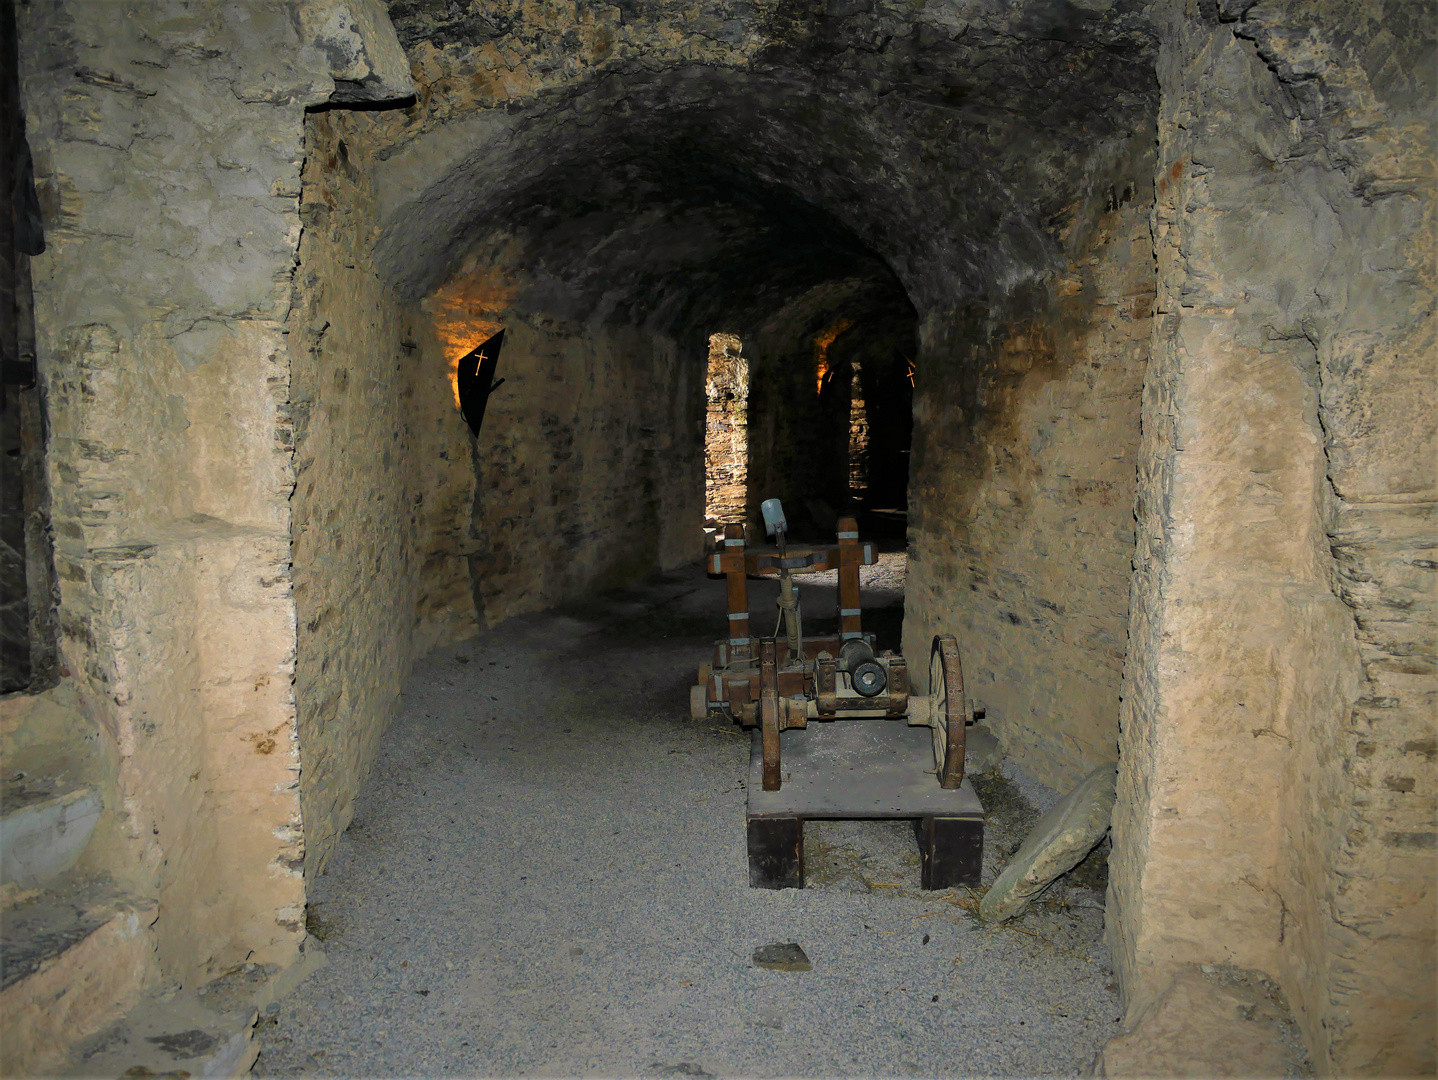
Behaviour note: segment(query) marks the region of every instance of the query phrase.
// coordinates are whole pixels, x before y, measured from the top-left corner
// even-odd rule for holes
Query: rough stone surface
[[[703,505],[702,366],[683,356],[668,338],[618,328],[586,332],[517,314],[507,325],[502,364],[507,381],[490,401],[473,460],[477,480],[470,565],[476,606],[487,626],[515,614],[540,610],[658,570],[694,562],[701,554]]]
[[[1090,1075],[1113,1078],[1168,1077],[1300,1077],[1312,1074],[1295,1024],[1278,988],[1260,973],[1208,966],[1183,968],[1155,1003],[1105,1044]]]
[[[27,782],[23,778],[16,783],[6,776],[0,789],[0,886],[13,884],[22,889],[38,887],[72,868],[83,851],[103,808],[93,788],[48,778]]]
[[[252,958],[285,964],[303,938],[304,862],[317,871],[342,830],[410,658],[430,643],[694,554],[703,512],[704,362],[711,333],[736,333],[751,361],[750,500],[777,494],[821,532],[851,490],[845,373],[860,361],[871,495],[900,491],[911,393],[909,652],[941,630],[960,634],[970,686],[1009,757],[1063,788],[1122,751],[1109,921],[1127,999],[1137,1016],[1188,962],[1232,962],[1279,979],[1321,1072],[1419,1072],[1433,1067],[1434,695],[1433,32],[1423,4],[1347,0],[853,4],[465,4],[395,0],[393,41],[375,0],[140,6],[120,20],[106,4],[37,0],[21,8],[23,93],[50,249],[32,263],[60,595],[62,686],[4,717],[5,743],[84,765],[106,807],[83,859],[159,904],[157,971],[193,981]],[[502,389],[476,443],[446,397],[448,372],[466,335],[510,326]],[[412,103],[348,114],[307,107],[408,90]]]
[[[721,531],[725,524],[745,522],[748,508],[748,445],[747,412],[750,378],[740,339],[731,334],[714,334],[710,339],[706,384],[705,451],[705,524]]]
[[[295,621],[290,572],[292,453],[285,330],[297,246],[304,110],[332,94],[337,76],[288,3],[195,4],[174,12],[148,7],[120,20],[109,6],[56,1],[20,9],[22,91],[46,229],[47,251],[32,260],[39,371],[50,424],[47,454],[59,590],[62,685],[46,699],[79,715],[42,733],[7,729],[6,740],[92,763],[106,811],[80,867],[107,872],[163,912],[144,948],[158,951],[159,971],[186,980],[249,958],[282,964],[292,959],[304,929],[294,701]],[[153,961],[123,960],[130,991],[158,970]],[[110,961],[96,960],[95,978],[106,978]],[[36,721],[54,709],[26,710]]]
[[[0,958],[0,1068],[7,1076],[52,1075],[67,1062],[72,1042],[94,1034],[122,1014],[157,977],[156,946],[152,926],[158,913],[155,901],[135,896],[103,875],[71,875],[44,894],[33,894],[0,912]]]
[[[1022,912],[1035,897],[1057,878],[1077,865],[1107,833],[1113,813],[1116,767],[1110,764],[1098,767],[1041,817],[1009,863],[984,896],[979,909],[983,920],[994,922],[1006,920]]]
[[[287,378],[282,327],[295,248],[303,107],[323,100],[330,78],[316,57],[307,58],[284,9],[257,4],[231,19],[222,4],[199,5],[171,21],[116,20],[100,5],[49,3],[22,10],[22,82],[47,228],[48,251],[33,260],[39,362],[51,423],[48,461],[60,591],[61,661],[76,683],[78,705],[98,722],[116,785],[101,797],[118,812],[120,843],[90,856],[144,896],[163,897],[166,916],[156,928],[163,965],[176,975],[254,955],[282,961],[297,942],[302,895],[298,875],[284,871],[299,818],[292,771],[293,611],[289,593],[289,442],[282,415]]]
[[[120,1020],[78,1044],[62,1076],[82,1078],[104,1076],[154,1077],[179,1076],[218,1080],[248,1076],[259,1049],[253,1033],[257,1012],[252,1002],[246,1001],[229,1010],[217,1010],[207,994],[192,991],[179,992],[173,984],[158,988],[145,996]]]
[[[414,651],[517,613],[535,611],[656,568],[682,565],[700,553],[696,372],[664,337],[622,328],[588,328],[526,312],[524,298],[531,285],[512,246],[495,262],[472,261],[421,304],[407,303],[379,280],[368,241],[378,114],[323,112],[309,118],[301,216],[306,225],[289,324],[292,372],[290,411],[295,426],[294,569],[298,626],[297,693],[307,873],[319,872],[349,819],[352,796],[367,775]],[[455,403],[452,378],[458,358],[503,326],[507,332],[499,369],[505,383],[491,400],[478,438],[464,426]]]
[[[697,276],[707,289],[663,313],[692,315],[769,291],[764,307],[823,280],[842,264],[876,282],[896,272],[918,308],[950,295],[957,282],[979,293],[993,276],[1019,280],[1047,259],[1043,220],[1070,203],[1074,191],[1052,183],[1054,162],[1090,145],[1124,135],[1153,107],[1152,40],[1138,4],[1122,2],[1089,11],[1041,0],[998,6],[974,2],[914,8],[890,2],[829,10],[776,7],[771,13],[728,2],[687,7],[644,3],[622,10],[564,3],[542,8],[516,4],[474,14],[417,0],[391,5],[396,27],[411,56],[420,100],[388,129],[394,150],[378,177],[388,211],[379,251],[399,282],[419,295],[434,287],[496,224],[536,231],[548,247],[552,271],[568,265],[592,296],[647,275],[658,294],[688,291]],[[576,236],[613,236],[603,276],[584,271]],[[543,199],[581,212],[541,222]],[[755,243],[755,223],[796,244]],[[722,276],[705,255],[717,243],[728,255]],[[683,249],[662,242],[682,222],[689,236]],[[640,209],[621,223],[596,210]]]
[[[1004,758],[1001,745],[988,727],[982,723],[978,723],[968,728],[965,741],[965,773],[984,773],[998,767]]]
[[[306,0],[296,6],[302,37],[324,54],[336,86],[329,99],[333,102],[383,102],[413,96],[414,90],[407,58],[394,32],[383,0]]]
[[[746,517],[762,539],[760,503],[771,496],[783,500],[792,536],[831,540],[838,517],[872,507],[905,507],[907,500],[909,421],[912,405],[909,371],[917,354],[916,312],[892,283],[848,277],[803,291],[745,334],[751,356],[747,446],[749,479]],[[857,411],[865,422],[859,445],[853,445],[851,426]],[[864,446],[861,438],[877,430],[884,433]],[[862,491],[854,485],[855,473],[864,481]]]
[[[1067,790],[1100,763],[1115,758],[1120,674],[1125,653],[1133,536],[1132,499],[1139,438],[1138,409],[1150,337],[1153,267],[1147,216],[1151,160],[1138,138],[1084,177],[1085,187],[1063,233],[1065,262],[1042,287],[1029,287],[1003,303],[938,311],[925,320],[914,408],[915,430],[910,493],[910,584],[904,641],[910,655],[925,651],[934,633],[955,633],[959,640],[967,693],[986,709],[986,723],[1008,749],[1049,785]]]
[[[1320,1072],[1417,1074],[1434,1068],[1434,632],[1432,536],[1434,432],[1432,27],[1417,5],[1395,5],[1381,22],[1360,4],[1256,4],[1229,23],[1184,3],[1167,6],[1159,73],[1163,90],[1154,231],[1159,265],[1158,313],[1145,392],[1137,508],[1139,525],[1110,890],[1111,925],[1128,1003],[1141,1010],[1187,962],[1228,963],[1273,974],[1284,987]]]
[[[449,403],[440,373],[425,372],[415,345],[412,316],[379,281],[369,260],[362,230],[366,190],[359,155],[353,157],[327,111],[313,115],[307,125],[301,216],[305,224],[287,333],[291,374],[289,409],[296,444],[292,558],[297,629],[295,686],[306,875],[319,873],[350,816],[352,796],[367,775],[413,655],[415,638],[427,649],[435,633],[419,615],[424,574],[435,569],[427,555],[429,509],[443,509],[428,443],[430,415]],[[443,589],[442,575],[434,572],[430,588]],[[458,629],[473,630],[473,616]]]

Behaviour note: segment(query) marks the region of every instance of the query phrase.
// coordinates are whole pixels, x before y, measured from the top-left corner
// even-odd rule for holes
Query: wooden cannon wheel
[[[692,720],[698,721],[707,720],[709,713],[708,689],[705,685],[699,684],[691,687],[690,692],[690,715]]]
[[[930,725],[932,733],[936,773],[943,788],[952,789],[960,786],[964,776],[965,726],[969,718],[957,639],[952,635],[936,635],[932,643],[929,670]]]
[[[699,665],[697,673],[697,684],[691,687],[690,694],[690,711],[691,719],[698,721],[707,719],[710,711],[709,694],[709,685],[712,674],[712,664],[706,661]]]

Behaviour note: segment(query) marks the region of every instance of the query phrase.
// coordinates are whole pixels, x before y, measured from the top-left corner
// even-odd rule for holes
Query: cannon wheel
[[[968,719],[964,683],[957,641],[953,635],[936,635],[932,643],[929,670],[930,717],[936,772],[943,789],[959,788],[964,776],[965,726]]]
[[[698,721],[707,719],[709,714],[708,688],[707,683],[701,683],[691,687],[690,696],[690,711],[691,719]]]
[[[707,719],[710,711],[709,692],[712,673],[712,663],[705,661],[699,665],[697,672],[697,684],[691,687],[690,696],[690,712],[691,718],[697,721]]]

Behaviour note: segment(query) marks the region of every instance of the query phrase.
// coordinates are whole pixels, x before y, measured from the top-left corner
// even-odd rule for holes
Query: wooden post
[[[840,618],[840,636],[842,640],[856,639],[862,637],[859,567],[863,560],[863,554],[859,544],[857,520],[851,517],[845,517],[838,520],[838,537],[840,564],[838,571]]]
[[[763,789],[767,791],[778,791],[781,787],[780,737],[777,668],[777,639],[767,637],[760,640],[760,717],[762,728],[763,772]]]
[[[732,523],[724,527],[724,543],[728,608],[728,641],[730,648],[731,659],[745,659],[753,656],[749,624],[749,609],[744,554],[744,526],[740,523]]]

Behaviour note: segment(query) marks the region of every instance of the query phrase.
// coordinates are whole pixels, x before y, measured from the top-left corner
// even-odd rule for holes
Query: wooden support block
[[[764,759],[763,740],[757,734],[752,738],[746,802],[752,886],[769,888],[802,887],[802,821],[814,819],[912,819],[920,845],[923,888],[933,889],[980,884],[985,812],[970,782],[954,790],[940,788],[932,771],[932,738],[929,729],[881,721],[819,724],[782,732],[784,762],[789,771],[780,790],[766,791],[763,784]]]
[[[925,817],[914,822],[921,855],[921,887],[928,890],[940,890],[960,885],[974,887],[980,885],[983,847],[983,820],[970,817]]]
[[[802,888],[804,881],[803,850],[803,819],[798,817],[749,817],[747,827],[750,887],[771,889]]]

